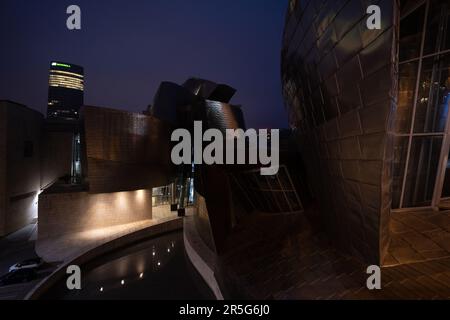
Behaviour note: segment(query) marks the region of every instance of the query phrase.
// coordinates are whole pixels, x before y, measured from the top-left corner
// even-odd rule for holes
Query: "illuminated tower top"
[[[84,85],[84,72],[83,67],[69,63],[53,61],[50,66],[49,83],[49,90],[47,115],[49,118],[78,119],[79,108],[83,105]]]

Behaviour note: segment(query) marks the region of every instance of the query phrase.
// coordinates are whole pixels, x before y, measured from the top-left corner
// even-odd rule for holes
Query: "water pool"
[[[197,300],[214,299],[214,295],[190,262],[185,251],[182,232],[173,232],[120,249],[98,258],[81,267],[82,275],[82,290],[67,290],[65,280],[58,283],[43,295],[42,299],[92,300],[99,299],[127,300],[132,299],[147,300]]]

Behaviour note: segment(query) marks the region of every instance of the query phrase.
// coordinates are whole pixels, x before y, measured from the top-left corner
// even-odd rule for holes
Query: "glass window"
[[[450,0],[431,0],[428,15],[425,39],[424,48],[424,55],[439,52],[450,48],[450,26],[449,22],[450,12]]]
[[[450,90],[450,54],[444,55],[431,57],[423,60],[422,67],[416,112],[414,128],[415,132],[444,132],[448,111],[448,102]]]
[[[448,113],[450,97],[450,54],[442,55],[438,54],[450,47],[449,29],[448,18],[450,14],[450,0],[430,0],[426,1],[412,0],[402,0],[400,3],[402,16],[400,24],[400,61],[410,60],[414,62],[403,63],[399,64],[399,87],[398,104],[395,122],[396,133],[409,134],[413,124],[413,136],[396,137],[394,145],[393,186],[393,208],[408,207],[429,206],[433,196],[437,170]],[[425,11],[428,4],[428,15],[424,37],[422,33]],[[424,51],[422,55],[433,55],[427,58],[421,57],[420,49],[423,44]],[[407,148],[411,142],[409,156]],[[405,169],[407,157],[409,159],[407,168]],[[405,189],[401,190],[405,178]],[[403,199],[402,204],[400,199],[403,192]],[[418,65],[422,66],[419,74]],[[415,104],[414,118],[412,112]],[[420,73],[420,79],[416,78]]]
[[[285,196],[283,192],[274,192],[273,195],[276,199],[277,202],[279,206],[280,212],[290,212],[291,210]]]
[[[291,209],[292,207],[292,211],[297,211],[302,210],[302,207],[297,198],[295,192],[286,192],[285,194],[288,199],[288,200],[290,204]]]
[[[399,90],[397,110],[396,114],[395,123],[396,132],[403,133],[409,133],[411,128],[412,116],[413,103],[414,99],[414,95],[416,84],[417,75],[418,67],[418,61],[399,65]]]
[[[400,10],[402,14],[402,15],[409,12],[411,10],[415,7],[421,2],[424,2],[424,0],[401,0],[400,3]]]
[[[392,196],[392,208],[400,208],[400,200],[403,180],[406,160],[409,137],[396,137],[394,143],[393,171],[392,190],[393,195]]]
[[[273,190],[280,190],[282,189],[279,183],[279,181],[276,174],[271,176],[266,176],[268,181],[269,181],[270,187]]]
[[[445,168],[444,179],[442,191],[441,198],[449,198],[450,196],[450,152],[447,159],[447,162]]]
[[[404,194],[403,207],[414,207],[427,206],[431,205],[431,201],[433,196],[435,182],[442,143],[442,137],[414,137],[412,141],[411,150]]]
[[[400,42],[399,57],[400,61],[404,61],[410,59],[418,57],[420,55],[420,51],[424,19],[425,9],[425,5],[423,5],[400,21]]]

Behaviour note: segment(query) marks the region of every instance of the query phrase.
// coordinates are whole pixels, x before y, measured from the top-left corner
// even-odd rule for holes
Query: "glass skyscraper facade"
[[[84,71],[82,67],[73,64],[61,62],[51,62],[50,68],[49,81],[48,104],[47,114],[48,118],[73,119],[77,119],[79,116],[79,108],[84,104]]]

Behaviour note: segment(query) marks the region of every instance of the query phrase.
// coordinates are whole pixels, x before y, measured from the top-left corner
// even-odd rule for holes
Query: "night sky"
[[[0,0],[0,99],[6,99],[25,104],[42,112],[46,113],[49,63],[52,59],[82,65],[85,69],[85,104],[115,108],[138,112],[142,111],[150,104],[161,81],[172,81],[180,84],[190,76],[199,77],[230,85],[238,90],[231,103],[242,105],[248,128],[287,128],[287,116],[283,106],[280,76],[280,59],[281,43],[287,0],[93,0],[51,0]],[[71,31],[66,28],[66,8],[72,4],[80,5],[82,13],[82,31]]]

